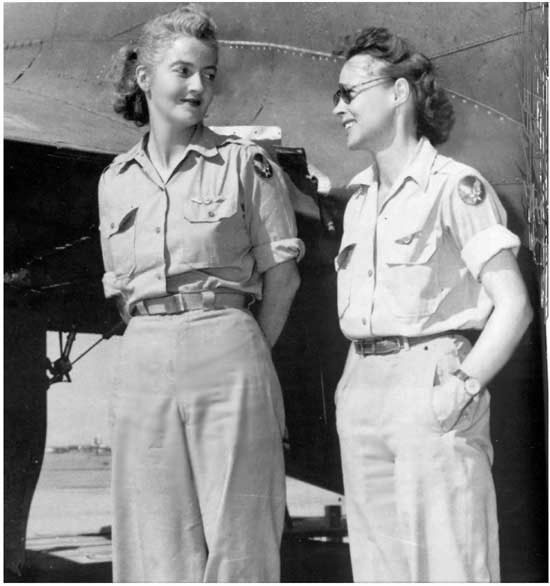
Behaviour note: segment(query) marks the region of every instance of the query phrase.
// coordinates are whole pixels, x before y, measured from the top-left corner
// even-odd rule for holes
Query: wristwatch
[[[472,377],[460,369],[458,369],[450,374],[460,379],[464,384],[464,388],[467,394],[473,397],[478,394],[481,390],[481,384],[476,378]]]

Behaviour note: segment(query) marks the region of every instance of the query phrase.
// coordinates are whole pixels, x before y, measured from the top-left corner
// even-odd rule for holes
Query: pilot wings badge
[[[484,186],[481,180],[477,176],[469,175],[460,180],[457,187],[459,195],[463,202],[469,205],[478,205],[484,201],[486,195]]]
[[[253,162],[254,170],[256,174],[265,179],[270,179],[273,175],[273,170],[270,164],[266,158],[260,153],[256,153],[253,158]]]

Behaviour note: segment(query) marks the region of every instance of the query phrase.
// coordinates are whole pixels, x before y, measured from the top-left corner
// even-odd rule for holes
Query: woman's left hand
[[[452,428],[460,416],[463,410],[473,398],[465,390],[464,382],[456,376],[451,375],[442,383],[433,387],[432,405],[434,412],[442,428],[446,430]]]

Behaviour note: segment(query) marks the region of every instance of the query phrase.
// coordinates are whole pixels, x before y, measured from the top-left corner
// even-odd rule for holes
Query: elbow
[[[513,309],[516,317],[516,326],[518,334],[521,336],[525,333],[534,318],[534,310],[526,292],[521,298],[517,300]]]
[[[288,287],[293,297],[298,290],[301,284],[301,278],[296,264],[294,262],[294,269],[291,273],[289,277]]]
[[[534,318],[534,310],[527,296],[525,296],[523,300],[522,309],[521,307],[523,321],[524,325],[524,332],[532,322]]]
[[[301,279],[296,262],[292,261],[287,264],[284,277],[282,284],[281,282],[282,287],[280,290],[284,291],[285,295],[288,299],[293,300],[301,284]]]
[[[290,273],[288,277],[288,290],[292,298],[295,296],[302,282],[298,269],[298,265],[294,261],[293,265],[293,269]]]

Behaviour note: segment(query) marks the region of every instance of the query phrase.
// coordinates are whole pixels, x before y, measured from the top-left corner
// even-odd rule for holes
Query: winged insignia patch
[[[457,189],[458,189],[458,193],[463,202],[469,205],[478,205],[484,201],[486,195],[484,186],[481,180],[477,176],[469,175],[464,177],[459,181]]]

